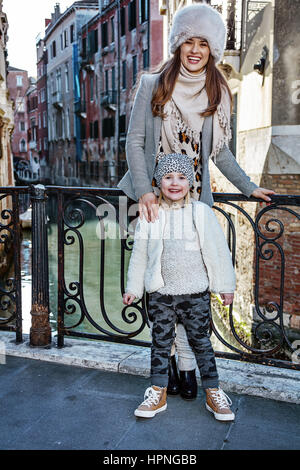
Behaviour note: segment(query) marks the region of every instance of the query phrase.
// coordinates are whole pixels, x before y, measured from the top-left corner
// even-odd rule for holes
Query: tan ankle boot
[[[235,414],[231,411],[230,407],[232,403],[229,397],[225,394],[223,390],[219,388],[210,388],[206,390],[206,407],[208,411],[212,412],[217,420],[224,421],[231,421],[235,419]]]
[[[167,406],[167,400],[166,402],[167,394],[167,387],[161,388],[153,385],[152,387],[147,388],[144,396],[144,400],[134,412],[135,416],[139,417],[148,418],[154,417],[159,412],[166,410]]]

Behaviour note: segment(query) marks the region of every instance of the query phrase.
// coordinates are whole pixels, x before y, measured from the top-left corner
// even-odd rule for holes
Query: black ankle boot
[[[179,394],[180,390],[180,384],[179,377],[178,375],[176,362],[175,355],[174,355],[170,357],[168,369],[169,377],[167,392],[168,395],[175,395]]]
[[[191,400],[196,398],[197,396],[197,388],[196,373],[195,375],[196,370],[194,369],[195,370],[185,371],[180,371],[180,393],[181,397],[187,400]]]

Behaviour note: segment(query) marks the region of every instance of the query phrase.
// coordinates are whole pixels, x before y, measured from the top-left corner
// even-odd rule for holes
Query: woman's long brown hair
[[[180,53],[180,47],[175,52],[173,57],[167,61],[154,72],[155,73],[159,74],[158,84],[153,93],[151,104],[153,116],[166,117],[164,111],[164,106],[171,98],[174,88],[176,80],[178,76],[181,64]],[[232,107],[232,94],[225,78],[219,69],[216,67],[214,58],[210,54],[206,69],[206,91],[208,96],[209,106],[201,115],[204,117],[212,115],[216,110],[221,100],[221,85],[223,85],[228,91],[231,101],[231,109]]]

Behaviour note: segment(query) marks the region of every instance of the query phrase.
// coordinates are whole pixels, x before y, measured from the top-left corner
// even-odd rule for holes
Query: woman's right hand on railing
[[[126,293],[124,293],[123,296],[123,303],[126,305],[130,305],[134,300],[136,298],[134,294]]]
[[[156,219],[158,219],[158,211],[159,207],[158,203],[158,199],[154,193],[152,192],[148,192],[150,193],[146,193],[140,197],[139,202],[139,211],[140,219],[142,219],[144,215],[147,221],[148,222],[155,222]]]

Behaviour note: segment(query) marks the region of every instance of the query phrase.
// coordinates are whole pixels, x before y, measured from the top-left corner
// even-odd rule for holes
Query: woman
[[[223,56],[226,37],[226,27],[220,14],[213,8],[205,4],[194,4],[178,11],[174,17],[169,39],[170,51],[173,56],[155,73],[142,75],[139,87],[135,97],[127,135],[126,148],[128,171],[118,185],[131,199],[139,202],[140,217],[145,217],[148,222],[154,222],[158,217],[158,193],[154,176],[157,159],[160,153],[181,153],[193,158],[195,178],[191,193],[194,198],[211,206],[213,202],[210,185],[209,162],[210,157],[218,168],[235,187],[248,197],[253,196],[269,202],[274,191],[259,187],[251,181],[238,164],[228,147],[231,136],[230,127],[230,117],[232,106],[232,95],[224,77],[216,66]],[[181,380],[181,395],[185,398],[195,398],[197,391],[195,375],[195,362],[187,341],[183,325],[178,325],[176,340]],[[172,361],[171,377],[176,376],[174,357]],[[178,390],[175,383],[174,394]]]

